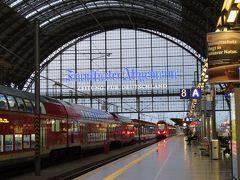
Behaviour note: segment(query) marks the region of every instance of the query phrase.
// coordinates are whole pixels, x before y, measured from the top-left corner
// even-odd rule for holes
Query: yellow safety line
[[[110,175],[104,178],[104,180],[113,180],[115,179],[130,168],[131,167],[135,165],[139,162],[153,153],[156,152],[157,148],[152,149],[151,151],[149,151],[140,157],[135,160],[131,162],[125,166],[119,169]]]

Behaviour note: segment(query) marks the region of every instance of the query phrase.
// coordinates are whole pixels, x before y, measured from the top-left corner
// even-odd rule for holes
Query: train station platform
[[[122,180],[231,180],[231,164],[230,160],[211,160],[209,156],[200,156],[197,145],[188,145],[183,135],[168,138],[122,158],[117,160],[76,178],[74,180],[115,180],[113,179]],[[108,156],[113,156],[120,152],[111,151],[107,154],[102,154],[71,162],[46,169],[41,170],[41,176],[36,176],[32,173],[27,174],[10,179],[15,180],[24,180],[29,179],[40,180],[65,179],[59,177],[59,174],[79,168],[94,159],[106,158]]]
[[[195,145],[187,145],[186,141],[184,140],[184,136],[176,136],[161,141],[157,143],[139,151],[102,167],[82,176],[74,179],[77,180],[111,180],[115,179],[120,180],[188,180],[231,180],[231,171],[230,160],[211,160],[209,156],[201,156],[198,151],[198,147]]]

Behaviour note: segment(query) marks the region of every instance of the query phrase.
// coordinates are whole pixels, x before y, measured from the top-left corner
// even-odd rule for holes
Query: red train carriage
[[[131,120],[121,117],[114,116],[109,113],[61,101],[47,97],[41,97],[40,101],[41,117],[41,156],[48,155],[56,156],[65,152],[66,149],[80,152],[83,149],[94,148],[103,146],[106,142],[111,143],[117,141],[125,142],[132,141],[134,135],[133,130],[133,125],[131,125]],[[35,140],[34,122],[35,118],[34,113],[34,95],[30,93],[20,91],[3,86],[0,86],[0,164],[3,165],[10,160],[19,160],[28,158],[30,159],[34,156]]]
[[[169,136],[175,135],[176,131],[176,127],[169,124],[164,121],[158,121],[157,126],[156,132],[157,136],[157,138],[165,138]]]
[[[139,140],[140,137],[140,140],[146,140],[156,138],[156,132],[155,134],[156,128],[156,123],[153,123],[141,120],[136,119],[132,119],[133,123],[134,123],[135,135],[135,139],[138,140]]]
[[[115,135],[115,140],[119,141],[123,143],[133,142],[134,140],[134,135],[135,135],[133,122],[132,121],[130,118],[126,117],[116,114],[112,114],[115,118],[118,123],[119,121],[119,124],[115,128],[114,133],[115,131],[114,137]]]
[[[115,121],[114,117],[109,113],[94,109],[78,105],[62,102],[64,105],[68,113],[68,125],[69,129],[68,134],[69,134],[68,139],[68,146],[70,147],[74,147],[80,149],[88,149],[93,148],[100,147],[104,145],[104,143],[108,142],[110,143],[115,140],[114,136],[113,136],[112,127],[118,126],[119,122]]]
[[[33,156],[34,154],[35,143],[34,124],[34,106],[33,108],[34,100],[34,96],[29,93],[22,93],[7,87],[1,86],[0,89],[0,161],[3,161],[11,159],[18,159]],[[41,111],[44,117],[46,113],[45,108],[41,102]],[[5,163],[0,163],[2,166]]]

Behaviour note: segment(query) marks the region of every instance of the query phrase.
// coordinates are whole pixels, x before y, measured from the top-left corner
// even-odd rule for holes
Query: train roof
[[[96,120],[112,120],[114,119],[112,115],[109,113],[101,110],[95,109],[88,107],[83,106],[78,104],[75,104],[59,100],[58,101],[63,104],[70,115],[75,116],[79,116],[86,119],[90,118],[94,118]]]
[[[143,125],[146,125],[151,126],[151,125],[155,126],[157,124],[152,122],[136,119],[132,119],[132,120],[134,123],[135,124],[139,124],[139,123]]]
[[[0,93],[2,94],[14,96],[20,97],[32,100],[36,99],[35,98],[34,94],[27,92],[25,92],[20,90],[5,86],[1,85],[0,86]]]
[[[120,116],[122,115],[112,113],[112,115],[118,119],[118,121],[125,123],[132,123],[132,120],[129,118],[124,116]]]
[[[63,106],[71,117],[82,117],[87,119],[90,118],[94,118],[97,120],[99,120],[114,119],[112,115],[109,113],[101,110],[95,109],[89,108],[91,107],[87,107],[80,105],[71,103],[56,99],[46,96],[40,96],[40,101],[49,103],[51,104],[44,104],[47,105],[53,104],[58,106],[58,108],[57,109],[61,108],[63,112]],[[34,93],[25,92],[20,90],[5,86],[1,85],[0,86],[0,94],[10,95],[12,96],[24,98],[34,101],[35,100],[35,96]],[[56,112],[54,113],[54,111],[50,109],[51,112],[47,112],[51,114],[58,114],[57,110]]]

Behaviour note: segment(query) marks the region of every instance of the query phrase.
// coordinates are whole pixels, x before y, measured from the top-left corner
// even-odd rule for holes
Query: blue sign
[[[180,99],[190,99],[190,89],[180,89]]]
[[[191,89],[191,99],[201,99],[202,97],[202,93],[201,89]]]
[[[180,99],[201,99],[202,97],[202,93],[201,89],[194,88],[192,89],[180,89]]]
[[[187,122],[192,122],[193,119],[191,118],[184,118],[184,121]]]
[[[133,68],[123,67],[121,71],[117,71],[109,70],[102,72],[98,70],[94,69],[93,69],[88,72],[80,73],[75,72],[74,70],[69,70],[71,69],[66,70],[67,74],[67,76],[66,80],[70,82],[71,81],[85,82],[90,81],[94,82],[113,81],[120,81],[121,79],[124,81],[137,81],[135,80],[142,82],[150,80],[172,79],[177,79],[178,77],[178,72],[175,70],[166,70],[166,69],[155,71],[142,71],[136,68]]]

